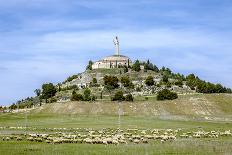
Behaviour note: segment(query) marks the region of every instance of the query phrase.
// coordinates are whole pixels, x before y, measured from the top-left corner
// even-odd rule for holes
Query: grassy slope
[[[144,97],[139,97],[135,99],[135,102],[122,102],[120,107],[123,111],[123,116],[141,116],[160,117],[174,119],[179,117],[183,119],[196,119],[208,117],[214,119],[218,118],[220,121],[225,120],[224,118],[230,119],[232,115],[232,96],[227,94],[211,94],[209,95],[197,94],[195,95],[187,95],[179,96],[178,100],[168,101],[156,101],[155,96],[149,97],[148,101],[144,101]],[[85,102],[76,102],[62,103],[48,104],[40,108],[34,110],[35,113],[40,113],[69,114],[95,115],[109,115],[113,116],[118,115],[118,110],[119,106],[118,102],[104,101],[91,102],[93,103]]]

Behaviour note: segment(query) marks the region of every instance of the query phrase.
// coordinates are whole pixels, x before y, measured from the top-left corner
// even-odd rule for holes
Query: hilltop
[[[214,84],[200,79],[199,77],[192,74],[185,76],[179,73],[174,73],[168,68],[163,67],[160,69],[155,65],[152,64],[149,60],[145,62],[136,60],[132,66],[121,66],[117,68],[103,69],[92,69],[92,62],[90,61],[85,71],[71,76],[56,85],[49,83],[42,84],[42,89],[35,89],[36,96],[19,101],[15,104],[11,105],[9,109],[25,108],[25,107],[29,108],[35,106],[40,106],[43,104],[55,102],[62,103],[72,101],[84,101],[107,102],[111,102],[111,100],[124,100],[131,101],[142,100],[146,101],[152,96],[160,100],[167,99],[175,99],[181,95],[201,93],[199,94],[224,93],[231,93],[231,89],[224,87],[220,84]]]

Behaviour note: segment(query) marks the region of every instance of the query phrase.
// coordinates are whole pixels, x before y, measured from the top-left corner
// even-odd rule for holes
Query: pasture
[[[232,128],[230,109],[228,109],[231,105],[230,101],[232,97],[224,97],[220,95],[203,95],[195,95],[188,97],[184,96],[175,101],[166,102],[144,101],[140,101],[133,103],[122,103],[121,108],[123,112],[118,117],[118,104],[106,102],[86,103],[60,103],[50,104],[30,110],[17,113],[6,113],[0,114],[0,146],[1,154],[97,154],[129,154],[133,155],[140,154],[226,154],[232,154],[232,136],[230,131]],[[183,113],[180,109],[186,109],[187,106],[196,110]],[[152,113],[155,108],[158,112]],[[176,104],[180,104],[178,108]],[[200,105],[200,107],[195,106]]]

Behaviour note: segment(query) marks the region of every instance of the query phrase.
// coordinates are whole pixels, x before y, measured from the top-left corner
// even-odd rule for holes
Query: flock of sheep
[[[232,137],[230,130],[224,131],[206,131],[202,130],[192,131],[186,131],[182,129],[148,129],[144,130],[138,129],[112,129],[104,128],[106,129],[97,130],[85,128],[74,128],[70,129],[64,128],[39,128],[41,129],[36,128],[14,127],[0,127],[0,131],[5,129],[12,130],[24,130],[25,132],[21,134],[1,135],[3,141],[8,141],[13,140],[22,141],[24,140],[34,142],[44,142],[52,144],[73,143],[99,144],[103,144],[105,145],[112,144],[116,145],[121,144],[126,144],[130,143],[133,144],[149,143],[152,141],[159,141],[163,143],[167,141],[173,141],[177,139],[190,138],[213,138],[228,137]],[[47,131],[43,133],[33,133],[33,130],[40,131]]]

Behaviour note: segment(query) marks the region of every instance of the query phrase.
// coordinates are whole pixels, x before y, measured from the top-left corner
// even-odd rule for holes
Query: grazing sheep
[[[82,141],[88,144],[92,144],[93,142],[93,140],[89,138],[86,138]]]
[[[132,141],[136,144],[139,144],[140,142],[140,140],[139,139],[135,139]]]
[[[21,137],[17,137],[16,140],[18,141],[22,141],[22,138]]]

